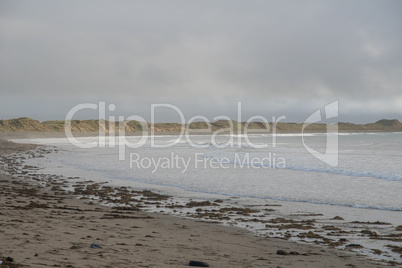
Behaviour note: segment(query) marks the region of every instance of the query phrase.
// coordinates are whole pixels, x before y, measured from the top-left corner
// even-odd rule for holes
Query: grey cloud
[[[369,121],[392,115],[400,116],[399,102],[402,82],[402,53],[400,25],[402,25],[402,5],[400,1],[374,1],[367,1],[124,1],[115,2],[103,1],[2,1],[0,5],[0,68],[1,117],[31,116],[42,120],[62,118],[68,109],[81,102],[104,100],[116,104],[124,115],[137,114],[148,115],[150,103],[168,102],[178,106],[189,114],[201,114],[211,117],[222,114],[235,115],[236,101],[243,101],[245,105],[244,115],[264,114],[271,115],[287,114],[289,121],[303,120],[311,112],[334,100],[339,100],[343,121]],[[32,105],[45,100],[49,105]],[[176,120],[166,115],[163,121]],[[64,103],[60,107],[49,103]]]

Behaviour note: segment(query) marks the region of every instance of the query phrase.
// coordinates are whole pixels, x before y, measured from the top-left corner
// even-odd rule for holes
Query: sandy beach
[[[1,203],[0,218],[1,232],[0,259],[3,263],[1,267],[173,267],[188,267],[191,260],[208,263],[210,267],[382,267],[390,264],[371,261],[364,256],[359,256],[355,253],[317,246],[301,244],[282,239],[257,237],[242,228],[223,226],[219,224],[198,220],[192,220],[156,213],[148,213],[141,211],[140,206],[134,207],[100,206],[87,199],[78,199],[60,189],[61,183],[55,178],[48,179],[45,184],[22,174],[11,176],[2,174],[0,178],[0,195]],[[13,158],[3,156],[16,152],[34,149],[32,145],[20,145],[2,141],[0,152],[10,168]],[[142,192],[143,202],[151,202],[163,198],[156,194]],[[90,189],[84,185],[80,189]]]

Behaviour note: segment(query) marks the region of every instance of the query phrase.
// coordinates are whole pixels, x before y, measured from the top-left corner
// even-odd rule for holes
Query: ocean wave
[[[300,171],[311,172],[315,172],[341,175],[353,177],[366,177],[391,181],[402,181],[402,177],[397,175],[388,175],[370,172],[365,172],[348,170],[338,169],[313,168],[293,166],[286,166],[285,169]]]
[[[309,172],[313,172],[340,175],[354,177],[366,177],[385,180],[390,181],[402,181],[402,176],[396,175],[391,175],[371,172],[367,172],[351,170],[339,169],[330,168],[312,167],[306,167],[293,165],[275,166],[271,164],[256,163],[251,167],[259,167],[281,169],[298,171]],[[204,158],[214,159],[218,161],[224,158],[223,157],[227,158],[227,156],[220,156],[216,154],[204,154]],[[229,161],[229,163],[234,165],[251,166],[247,162],[239,163],[234,160]]]

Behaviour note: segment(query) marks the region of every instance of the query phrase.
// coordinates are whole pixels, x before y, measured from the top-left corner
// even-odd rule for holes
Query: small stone
[[[379,235],[375,232],[368,229],[363,230],[361,232],[362,234],[366,234],[370,236],[377,236]]]
[[[205,262],[199,261],[189,261],[189,266],[204,267],[209,267],[209,264]]]
[[[283,250],[277,250],[276,254],[281,255],[289,255],[289,253]]]
[[[92,243],[90,246],[90,248],[102,249],[103,248],[99,245],[95,243]]]
[[[362,248],[364,247],[359,244],[349,244],[347,245],[346,246],[346,247],[353,248]]]

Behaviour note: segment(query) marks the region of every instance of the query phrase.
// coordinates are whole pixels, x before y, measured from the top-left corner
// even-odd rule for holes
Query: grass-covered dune
[[[224,120],[217,121],[210,124],[209,128],[207,122],[194,122],[189,125],[184,125],[177,123],[157,123],[152,125],[148,123],[133,121],[121,123],[102,120],[71,120],[68,125],[72,132],[98,132],[100,128],[108,132],[112,131],[119,132],[123,127],[126,132],[139,132],[143,130],[142,125],[146,124],[149,130],[152,129],[156,132],[180,132],[184,127],[193,131],[230,131],[231,129],[235,132],[241,131],[242,132],[246,129],[249,131],[261,131],[272,132],[274,128],[274,123],[252,122],[249,123]],[[65,121],[61,120],[47,121],[41,122],[40,121],[25,117],[14,119],[0,120],[0,132],[63,132],[65,129]],[[358,124],[339,122],[338,127],[339,131],[344,132],[365,132],[382,131],[386,132],[395,131],[402,131],[402,124],[396,119],[391,120],[383,119],[374,123],[362,124]],[[277,133],[299,133],[302,131],[303,123],[286,123],[278,122],[275,129]],[[314,123],[306,126],[305,131],[310,132],[322,132],[326,131],[326,124]]]

